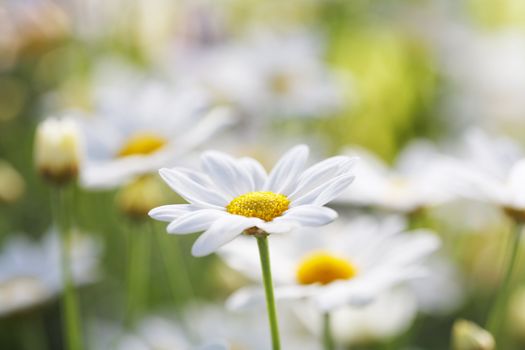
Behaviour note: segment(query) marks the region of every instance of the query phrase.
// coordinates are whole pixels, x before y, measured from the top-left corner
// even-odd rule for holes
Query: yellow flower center
[[[167,141],[163,138],[155,134],[151,133],[140,133],[131,137],[121,148],[118,153],[118,157],[124,157],[132,155],[147,155],[152,153],[158,150],[166,145]]]
[[[270,89],[274,92],[278,94],[285,94],[289,92],[291,90],[292,86],[292,77],[288,75],[281,73],[279,74],[275,74],[270,80]]]
[[[357,273],[357,268],[350,262],[344,259],[337,257],[325,252],[316,252],[306,256],[300,263],[297,272],[297,281],[303,285],[318,283],[325,285],[337,280],[347,280],[353,278]]]
[[[249,217],[256,217],[266,221],[271,221],[275,218],[281,216],[289,208],[290,200],[284,195],[271,192],[250,192],[234,198],[227,206],[226,209],[228,213],[238,215]]]

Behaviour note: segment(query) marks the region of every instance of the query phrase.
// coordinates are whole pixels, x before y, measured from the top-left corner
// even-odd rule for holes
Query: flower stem
[[[72,222],[70,212],[70,205],[72,204],[69,197],[69,189],[65,187],[53,189],[53,205],[54,219],[60,233],[61,273],[64,292],[62,300],[62,322],[66,340],[66,348],[69,350],[80,350],[83,348],[82,341],[82,336],[76,291],[73,281],[73,277],[71,267],[70,251]]]
[[[322,329],[323,339],[324,349],[327,350],[334,350],[335,348],[334,342],[331,331],[331,319],[330,314],[331,313],[327,312],[323,314],[323,331]]]
[[[149,232],[140,229],[136,230],[131,230],[129,239],[128,268],[128,294],[127,317],[126,322],[128,326],[132,326],[142,311],[146,302],[148,282],[148,276],[150,247]],[[142,229],[142,224],[138,226]]]
[[[280,350],[280,344],[278,324],[272,280],[269,249],[267,235],[265,234],[256,236],[258,245],[263,278],[266,300],[268,316],[269,319],[273,350]]]
[[[183,251],[180,246],[179,237],[172,237],[172,239],[164,232],[156,232],[155,224],[150,221],[150,227],[153,235],[157,236],[166,272],[168,276],[168,281],[174,301],[177,307],[182,306],[184,299],[190,298],[194,296],[192,284],[183,255]]]
[[[517,222],[515,226],[515,231],[510,239],[510,243],[507,252],[508,259],[503,280],[499,288],[487,320],[486,328],[492,333],[496,340],[498,340],[500,331],[504,328],[505,312],[511,290],[511,285],[512,277],[518,257],[520,243],[523,224]]]

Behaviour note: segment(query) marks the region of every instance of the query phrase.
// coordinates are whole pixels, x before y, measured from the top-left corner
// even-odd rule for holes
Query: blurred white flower
[[[206,95],[196,90],[182,90],[161,79],[155,79],[136,72],[127,72],[110,65],[98,73],[102,78],[95,85],[95,116],[82,118],[82,130],[86,137],[87,155],[86,163],[82,170],[81,177],[82,184],[87,187],[114,187],[130,180],[136,176],[150,173],[162,167],[175,165],[179,159],[210,138],[220,129],[234,121],[230,110],[225,108],[211,109]]]
[[[35,164],[41,176],[50,181],[56,183],[64,183],[69,181],[76,177],[82,162],[83,153],[82,142],[77,123],[71,118],[48,118],[39,124],[36,131],[34,149]]]
[[[446,27],[440,31],[442,42],[441,53],[443,57],[445,75],[452,80],[454,87],[449,98],[449,109],[448,114],[462,119],[467,118],[469,122],[476,121],[488,127],[501,126],[501,122],[520,127],[525,109],[525,101],[522,96],[525,88],[525,33],[522,29],[514,28],[507,28],[499,30],[481,31],[476,28],[467,28],[463,26],[446,23]]]
[[[60,245],[58,235],[53,232],[48,234],[39,242],[34,242],[21,235],[11,237],[6,240],[0,252],[0,315],[8,314],[30,308],[56,296],[62,292],[62,284],[60,262]],[[81,285],[93,282],[97,279],[99,257],[101,250],[99,244],[90,237],[76,233],[72,238],[72,243],[70,250],[73,280],[76,285]]]
[[[525,159],[512,142],[506,139],[491,138],[479,130],[473,130],[466,134],[466,147],[464,156],[457,159],[450,160],[447,165],[450,180],[453,191],[463,196],[498,206],[504,209],[507,213],[516,218],[525,218],[525,183],[523,179],[525,175]]]
[[[398,212],[409,213],[419,209],[443,203],[451,198],[451,194],[445,190],[446,179],[439,170],[440,157],[435,149],[427,143],[421,141],[410,144],[399,156],[395,167],[391,168],[381,160],[369,152],[356,149],[345,152],[351,155],[358,155],[361,160],[356,170],[356,182],[351,191],[346,192],[336,200],[336,203],[378,207]]]
[[[410,327],[417,314],[417,303],[413,295],[406,288],[397,288],[380,294],[374,302],[359,308],[347,306],[337,309],[331,313],[331,331],[336,343],[348,346],[353,345],[374,343],[387,341],[404,332]],[[299,318],[309,329],[312,333],[317,334],[322,328],[322,316],[316,309],[305,303],[301,303],[295,308]]]
[[[183,331],[178,323],[166,318],[159,316],[149,316],[140,321],[136,327],[132,330],[126,330],[119,324],[101,320],[97,320],[89,324],[90,343],[91,343],[90,349],[95,350],[115,349],[116,350],[168,350],[175,349],[186,350],[195,349],[192,345],[188,337]]]
[[[271,340],[269,328],[260,326],[266,322],[261,316],[260,310],[255,309],[232,313],[224,309],[223,305],[201,305],[190,306],[185,315],[186,322],[198,338],[217,344],[223,344],[224,349],[235,350],[266,350],[271,348]],[[296,349],[313,350],[319,348],[318,342],[307,331],[291,309],[283,307],[279,309],[280,329],[284,349]]]
[[[427,275],[421,278],[410,281],[408,285],[413,293],[417,302],[417,307],[419,311],[427,314],[440,316],[450,314],[459,309],[462,305],[466,298],[466,288],[463,277],[458,270],[457,266],[449,259],[440,255],[434,255],[427,260],[426,267],[428,271]]]
[[[206,88],[220,101],[233,104],[250,117],[250,122],[256,124],[273,117],[322,117],[334,112],[342,105],[342,98],[339,84],[324,62],[319,40],[309,33],[297,34],[281,34],[262,32],[257,32],[246,38],[220,44],[199,50],[189,51],[177,58],[180,64],[174,66],[174,75],[179,76],[183,75],[188,78],[188,84],[194,84]]]
[[[91,333],[90,338],[92,344],[91,349],[96,350],[114,349],[119,350],[222,350],[265,350],[271,347],[268,328],[260,326],[262,322],[259,312],[234,313],[228,312],[221,306],[209,304],[193,304],[188,306],[180,319],[189,326],[187,330],[180,322],[164,315],[154,315],[144,318],[135,329],[126,331],[119,325],[98,320],[90,324]],[[287,309],[280,314],[282,321],[281,332],[283,336],[283,346],[288,349],[298,349],[313,350],[318,348],[317,344],[293,314]]]
[[[311,299],[322,311],[331,311],[349,305],[357,306],[366,304],[374,300],[380,293],[404,281],[425,275],[426,269],[421,261],[437,249],[440,244],[439,238],[431,232],[420,230],[408,233],[400,233],[401,222],[396,218],[380,221],[364,217],[349,223],[336,223],[329,226],[322,233],[317,230],[306,230],[282,237],[277,235],[271,243],[273,277],[275,282],[276,299]],[[253,279],[259,279],[258,261],[256,251],[247,239],[239,239],[220,249],[219,253],[231,267],[240,271]],[[230,299],[228,303],[231,308],[242,308],[251,304],[264,302],[262,291],[257,287],[247,287],[236,292]]]
[[[308,146],[301,145],[293,148],[284,155],[268,175],[265,170],[255,159],[247,158],[236,159],[226,154],[214,151],[204,153],[202,157],[203,173],[183,168],[161,169],[159,174],[173,190],[187,200],[189,204],[170,205],[154,208],[149,215],[157,220],[171,222],[167,228],[168,233],[185,234],[202,231],[206,231],[196,241],[192,250],[193,255],[198,256],[208,255],[243,233],[249,235],[280,233],[288,232],[299,226],[322,226],[334,220],[338,216],[335,211],[324,206],[353,182],[354,177],[351,171],[354,159],[340,156],[329,158],[306,169],[306,163],[309,153]]]

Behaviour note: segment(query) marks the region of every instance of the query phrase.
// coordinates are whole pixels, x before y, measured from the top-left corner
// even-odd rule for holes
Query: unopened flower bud
[[[63,119],[51,118],[42,122],[38,127],[36,131],[35,142],[35,162],[39,174],[49,181],[56,184],[64,184],[75,178],[78,174],[81,155],[80,148],[80,138],[78,129],[76,123],[71,119]]]
[[[525,287],[521,287],[516,289],[511,298],[509,303],[508,312],[509,321],[508,323],[511,329],[514,334],[520,341],[520,342],[525,343]]]
[[[24,192],[25,188],[25,183],[23,179],[17,171],[8,163],[0,159],[0,203],[10,203],[14,202],[21,197]]]
[[[476,324],[466,320],[457,320],[454,324],[453,328],[452,341],[454,350],[495,350],[495,341],[491,333],[490,333]]]
[[[117,196],[117,204],[120,210],[129,217],[137,219],[147,218],[150,210],[165,203],[166,196],[165,195],[166,190],[165,186],[156,175],[145,175],[137,178],[123,187],[122,187]]]

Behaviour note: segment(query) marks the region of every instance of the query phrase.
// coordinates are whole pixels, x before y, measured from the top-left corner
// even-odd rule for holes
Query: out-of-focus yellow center
[[[357,268],[350,262],[342,258],[330,254],[326,252],[316,252],[306,256],[300,263],[297,270],[297,281],[303,285],[318,283],[325,285],[337,280],[347,280],[353,278],[357,273]]]
[[[292,88],[292,77],[288,75],[281,73],[280,74],[276,74],[270,78],[270,89],[274,92],[278,94],[285,94],[289,92]]]
[[[227,206],[226,209],[228,213],[238,215],[249,217],[256,217],[266,221],[271,221],[275,218],[281,216],[289,208],[290,200],[284,195],[271,192],[249,192],[233,199]]]
[[[155,134],[151,133],[138,133],[140,134],[133,135],[121,148],[118,153],[118,157],[124,157],[132,155],[147,155],[152,153],[158,150],[166,145],[167,141],[163,138]]]

